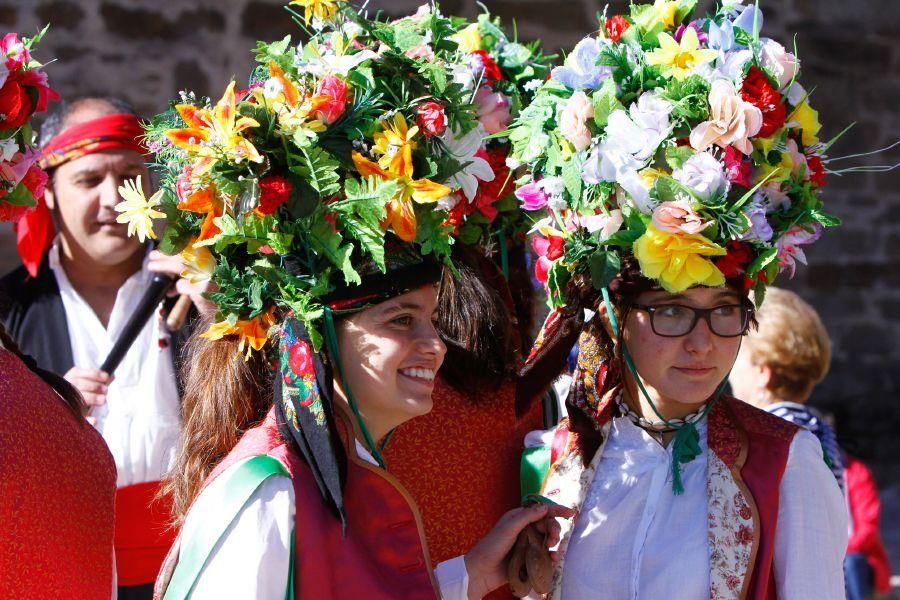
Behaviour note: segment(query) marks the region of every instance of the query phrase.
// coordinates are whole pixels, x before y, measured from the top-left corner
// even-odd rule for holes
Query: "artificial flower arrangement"
[[[33,58],[31,52],[47,30],[45,29],[32,38],[21,38],[15,33],[9,33],[0,38],[0,113],[0,221],[18,221],[22,215],[36,205],[36,199],[42,195],[47,181],[47,175],[37,164],[39,153],[34,146],[34,133],[29,121],[33,114],[45,111],[49,101],[58,99],[59,95],[48,86],[47,77],[42,64]]]
[[[576,273],[588,273],[595,288],[604,288],[619,271],[622,253],[634,253],[643,274],[673,294],[696,285],[717,286],[731,280],[753,289],[758,300],[781,271],[794,272],[796,261],[806,263],[802,247],[818,239],[823,227],[836,226],[840,220],[824,212],[817,193],[825,184],[824,154],[832,144],[819,141],[820,123],[799,80],[799,59],[776,41],[758,36],[764,20],[757,6],[742,6],[742,0],[726,0],[713,15],[691,20],[697,0],[657,0],[652,4],[633,4],[628,15],[603,16],[598,35],[581,40],[511,127],[513,166],[524,165],[528,173],[519,179],[516,194],[525,209],[547,211],[535,225],[536,277],[547,285],[552,306],[562,305],[566,282]]]
[[[135,187],[120,215],[141,235],[154,236],[149,219],[164,213],[166,225],[159,244],[163,252],[181,255],[188,265],[186,276],[196,281],[211,279],[218,290],[210,295],[220,309],[206,337],[240,336],[242,351],[264,347],[278,308],[289,310],[305,323],[316,352],[321,346],[322,298],[338,285],[359,283],[361,265],[385,271],[385,247],[392,239],[417,246],[419,253],[448,259],[455,232],[468,229],[464,218],[452,220],[450,210],[471,204],[484,215],[501,197],[485,197],[480,184],[500,178],[490,160],[487,131],[506,127],[499,110],[477,98],[502,93],[504,102],[521,103],[517,85],[543,63],[530,61],[531,49],[509,41],[490,18],[479,19],[476,31],[461,19],[444,17],[435,5],[421,7],[414,15],[393,21],[366,17],[342,0],[295,0],[287,7],[310,36],[306,43],[294,43],[289,36],[275,43],[259,43],[254,51],[258,63],[246,90],[237,90],[233,81],[216,103],[183,93],[181,101],[147,125],[146,142],[162,172],[160,191],[147,201]],[[496,61],[484,48],[485,43],[513,77],[505,80],[495,75]]]

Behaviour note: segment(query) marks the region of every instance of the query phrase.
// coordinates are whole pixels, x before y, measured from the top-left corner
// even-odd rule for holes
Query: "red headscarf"
[[[78,124],[66,129],[54,138],[42,151],[39,164],[43,169],[55,168],[65,163],[90,154],[117,149],[131,150],[140,154],[146,154],[140,142],[143,131],[137,117],[131,114],[123,113],[103,116]],[[43,197],[39,197],[35,208],[24,215],[16,224],[17,242],[18,250],[23,263],[31,276],[36,276],[42,257],[50,246],[55,235],[55,229],[52,217]]]

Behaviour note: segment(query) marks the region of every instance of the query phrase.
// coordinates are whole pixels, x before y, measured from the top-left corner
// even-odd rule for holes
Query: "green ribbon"
[[[695,425],[703,420],[721,396],[728,381],[727,375],[717,388],[712,398],[706,405],[697,418],[690,422],[679,424],[672,423],[661,414],[644,386],[625,343],[621,340],[623,357],[643,396],[659,419],[676,432],[672,447],[672,479],[673,491],[674,495],[681,495],[684,491],[681,473],[681,465],[691,462],[702,453],[699,442],[699,434]],[[618,338],[619,334],[618,322],[609,297],[608,289],[603,287],[602,294],[614,335]]]
[[[337,373],[341,380],[343,389],[346,395],[349,404],[363,435],[365,443],[373,457],[382,469],[386,469],[385,462],[378,447],[374,441],[365,424],[348,382],[344,377],[338,347],[338,341],[331,308],[325,305],[324,309],[326,344],[334,361]]]
[[[501,223],[501,227],[498,230],[498,241],[500,249],[501,267],[504,278],[509,281],[508,251],[506,241],[506,237]]]

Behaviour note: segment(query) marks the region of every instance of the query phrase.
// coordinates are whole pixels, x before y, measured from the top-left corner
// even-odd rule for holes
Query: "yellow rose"
[[[451,38],[459,44],[459,49],[466,53],[471,53],[481,49],[482,41],[477,23],[474,23],[461,30]]]
[[[643,274],[649,278],[657,279],[665,290],[671,293],[679,293],[689,288],[700,285],[712,287],[724,285],[725,279],[720,270],[706,256],[725,256],[726,250],[699,234],[669,233],[660,230],[650,224],[644,234],[634,243],[633,252],[639,263]]]

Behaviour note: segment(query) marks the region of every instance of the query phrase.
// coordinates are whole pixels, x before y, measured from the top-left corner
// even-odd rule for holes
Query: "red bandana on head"
[[[137,116],[125,113],[102,116],[76,125],[66,129],[52,140],[42,151],[39,164],[43,169],[54,168],[72,160],[88,155],[108,150],[120,149],[129,150],[142,154],[146,153],[140,142],[143,131]],[[43,255],[50,246],[55,235],[55,229],[51,215],[43,197],[39,197],[35,208],[24,215],[16,224],[17,242],[18,250],[23,263],[31,276],[36,276]]]

